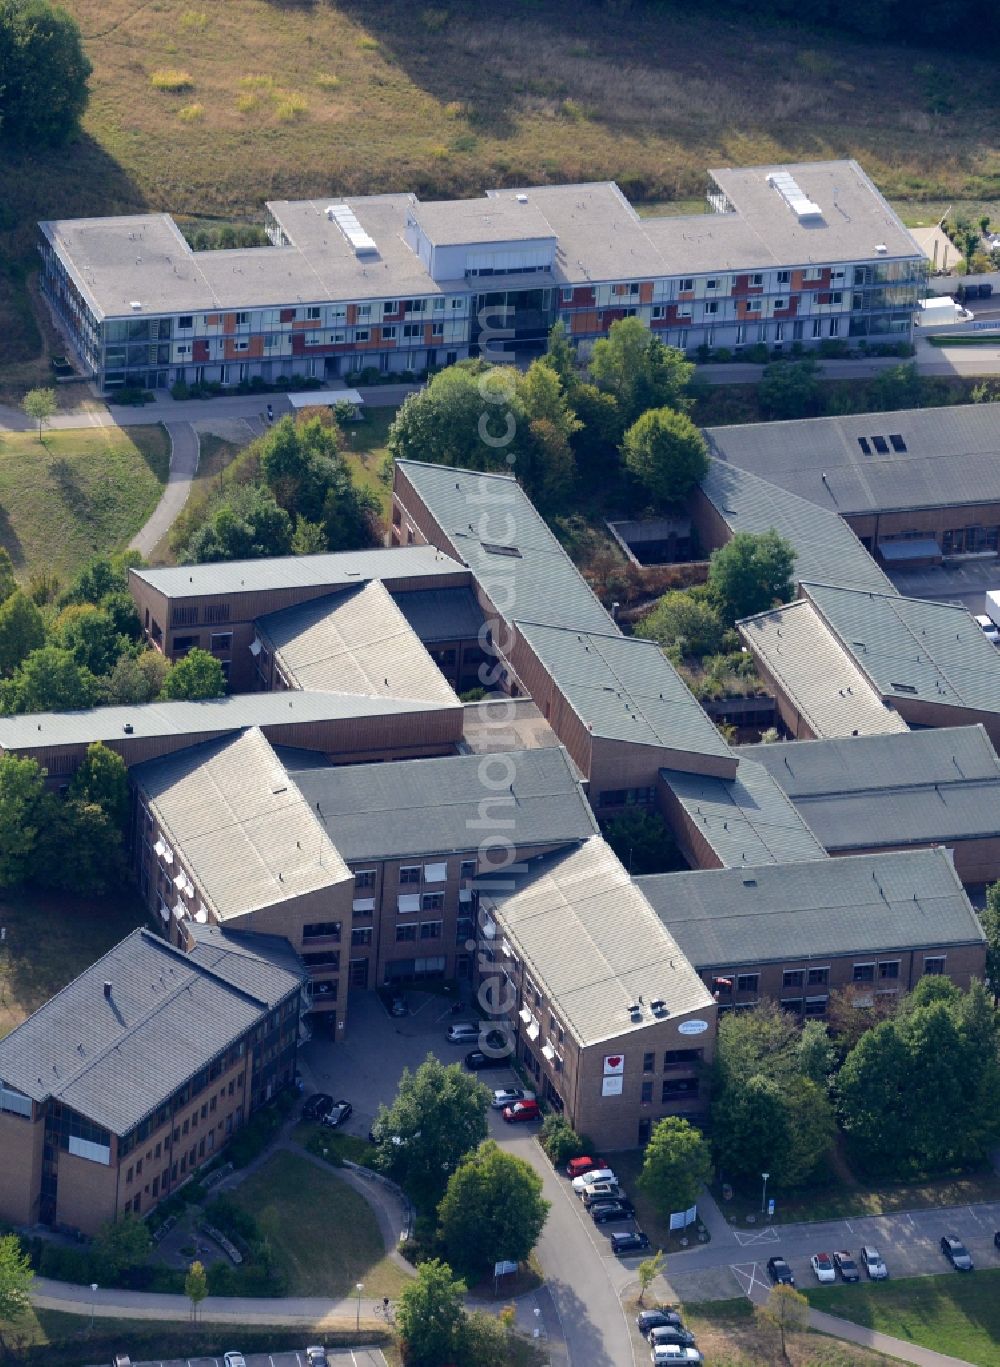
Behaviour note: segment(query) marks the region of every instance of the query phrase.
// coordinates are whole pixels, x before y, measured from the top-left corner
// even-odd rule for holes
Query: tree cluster
[[[585,374],[561,323],[552,328],[547,352],[522,373],[512,366],[490,365],[481,360],[464,361],[434,376],[425,389],[407,399],[390,429],[388,448],[392,458],[430,460],[451,466],[513,474],[543,511],[561,510],[577,486],[625,484],[624,493],[641,506],[674,504],[684,498],[705,472],[708,457],[704,440],[689,418],[691,365],[678,350],[668,347],[637,317],[615,321],[607,337],[596,342]]]
[[[38,887],[82,893],[99,893],[124,878],[123,842],[128,810],[126,769],[122,758],[99,742],[91,746],[63,796],[46,789],[44,772],[34,760],[11,753],[0,755],[0,888],[30,883]]]
[[[0,714],[74,710],[110,703],[122,704],[148,702],[156,698],[206,698],[220,696],[226,689],[220,662],[206,652],[197,649],[173,665],[143,643],[139,620],[127,587],[128,568],[143,563],[136,552],[97,559],[87,566],[64,593],[55,580],[42,575],[22,589],[17,585],[8,553],[0,547]]]
[[[248,448],[208,506],[198,526],[181,523],[185,539],[174,547],[182,559],[198,562],[258,558],[356,549],[377,542],[378,503],[371,491],[358,487],[338,446],[338,428],[327,419],[317,416],[296,420],[288,415]]]
[[[88,100],[87,82],[93,68],[83,51],[78,25],[65,10],[42,0],[0,0],[0,140],[32,147],[65,143],[77,130]]]

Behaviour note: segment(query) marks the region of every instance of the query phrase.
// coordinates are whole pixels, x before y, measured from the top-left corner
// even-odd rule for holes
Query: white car
[[[810,1265],[819,1283],[831,1283],[836,1281],[836,1270],[831,1257],[828,1253],[823,1252],[813,1255],[810,1259]]]
[[[596,1182],[607,1182],[617,1184],[617,1177],[610,1168],[592,1170],[573,1179],[571,1188],[580,1195]]]
[[[521,1101],[536,1100],[535,1092],[514,1087],[496,1089],[493,1092],[493,1099],[491,1103],[492,1108],[500,1110]]]
[[[1000,630],[990,617],[984,614],[975,615],[975,619],[987,640],[996,645],[1000,643]]]
[[[224,1354],[224,1361],[225,1367],[246,1367],[245,1358],[243,1354],[237,1351],[229,1351]]]
[[[700,1364],[704,1361],[701,1352],[695,1347],[683,1347],[672,1344],[661,1344],[655,1346],[651,1353],[651,1362],[657,1367],[663,1364]]]
[[[860,1249],[860,1260],[870,1280],[882,1280],[888,1278],[888,1269],[877,1248],[867,1246]]]

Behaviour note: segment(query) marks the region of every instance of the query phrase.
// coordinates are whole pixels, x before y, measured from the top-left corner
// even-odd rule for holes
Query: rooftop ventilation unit
[[[782,171],[769,174],[766,182],[777,190],[788,206],[796,215],[800,222],[809,219],[822,217],[822,212],[819,206],[807,197],[790,174]]]
[[[131,300],[130,303],[130,307],[133,311],[137,311],[141,310],[142,306],[141,301],[137,300]]]
[[[888,248],[886,244],[882,243],[877,243],[875,246],[875,250],[876,254],[883,255],[887,254]]]
[[[337,224],[353,249],[357,256],[377,253],[377,244],[361,226],[353,210],[346,204],[334,204],[328,206],[326,212],[328,219]]]

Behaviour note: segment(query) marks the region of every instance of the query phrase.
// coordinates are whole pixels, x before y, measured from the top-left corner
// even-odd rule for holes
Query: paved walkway
[[[198,435],[191,422],[171,422],[165,425],[171,444],[168,480],[160,499],[150,518],[129,543],[130,549],[136,549],[145,557],[149,557],[154,548],[167,533],[189,497],[192,481],[197,472],[200,448]]]

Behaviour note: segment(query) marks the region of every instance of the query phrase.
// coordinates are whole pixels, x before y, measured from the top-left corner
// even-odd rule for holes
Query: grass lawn
[[[210,433],[199,433],[199,463],[197,473],[193,481],[184,513],[192,516],[202,509],[217,489],[221,473],[243,448],[241,444],[227,440]],[[169,530],[153,549],[149,557],[150,563],[155,565],[176,563],[177,558],[171,548]]]
[[[355,480],[360,487],[368,489],[378,498],[382,520],[388,526],[391,507],[391,488],[386,486],[378,475],[386,453],[386,445],[389,428],[398,410],[391,407],[366,408],[364,419],[358,423],[345,423],[342,429],[344,437],[343,449]]]
[[[982,1367],[997,1367],[1000,1362],[1000,1270],[978,1270],[970,1275],[948,1273],[937,1276],[904,1279],[885,1283],[811,1288],[806,1293],[813,1307]]]
[[[31,433],[0,433],[0,543],[10,551],[19,579],[26,580],[37,571],[55,572],[65,584],[93,556],[124,548],[155,508],[166,480],[169,462],[169,439],[161,425],[123,430],[107,428],[43,432],[44,445]]]
[[[306,1121],[299,1124],[294,1133],[294,1138],[318,1157],[343,1159],[366,1167],[373,1167],[374,1146],[361,1137],[344,1133]]]
[[[303,1157],[280,1151],[233,1193],[233,1199],[256,1218],[288,1276],[291,1295],[337,1297],[351,1295],[357,1282],[363,1282],[366,1301],[388,1295],[394,1299],[409,1279],[387,1256],[375,1214],[364,1198],[332,1172],[327,1174]]]
[[[685,1303],[682,1308],[684,1322],[695,1334],[706,1361],[734,1367],[770,1367],[781,1361],[780,1350],[772,1331],[758,1324],[749,1301],[739,1298],[721,1302]],[[793,1367],[888,1367],[893,1360],[873,1351],[814,1333],[789,1335],[788,1358]]]
[[[6,928],[6,939],[0,947],[0,1034],[1,1038],[144,920],[143,909],[131,887],[93,899],[75,899],[63,894],[6,890],[0,893],[0,924]]]
[[[199,218],[260,219],[264,199],[412,189],[426,197],[480,193],[485,186],[614,177],[639,201],[701,200],[706,168],[810,157],[857,156],[888,195],[909,201],[996,200],[1000,195],[995,155],[998,127],[994,60],[972,42],[955,51],[850,38],[719,10],[631,6],[627,22],[611,22],[600,0],[553,0],[489,10],[468,0],[418,7],[405,0],[330,0],[324,4],[280,4],[262,0],[195,5],[189,0],[65,0],[80,24],[94,72],[82,139],[59,150],[3,153],[0,180],[8,192],[0,220],[0,255],[11,262],[0,274],[0,363],[34,357],[40,340],[24,301],[24,268],[32,268],[33,223],[40,218],[164,209]]]

